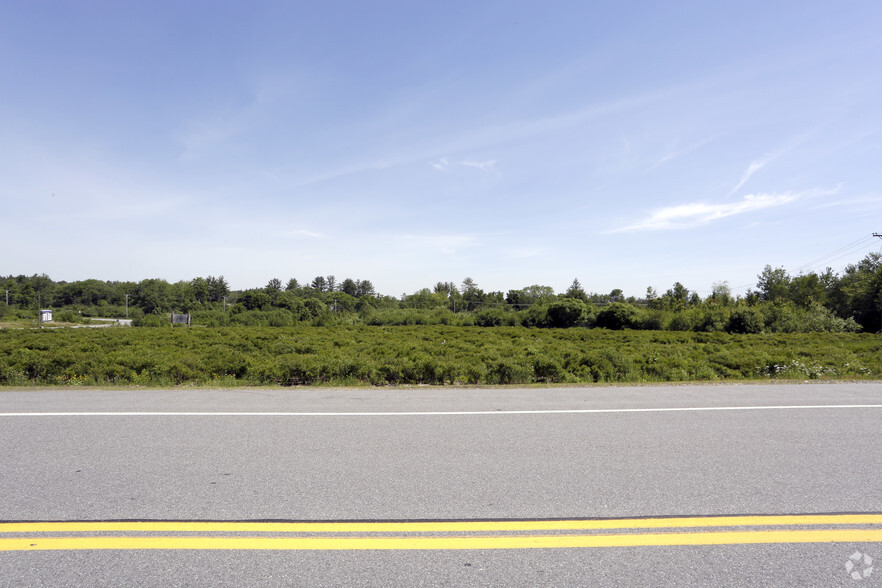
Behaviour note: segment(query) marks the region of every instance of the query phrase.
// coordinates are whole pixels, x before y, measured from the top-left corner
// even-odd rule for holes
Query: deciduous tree
[[[758,281],[756,285],[761,299],[768,301],[783,300],[787,298],[789,291],[790,277],[787,271],[782,267],[773,269],[770,265],[766,265],[762,272],[758,276]]]

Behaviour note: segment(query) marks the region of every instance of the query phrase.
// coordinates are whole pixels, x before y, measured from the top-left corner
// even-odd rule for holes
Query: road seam
[[[0,413],[0,417],[168,417],[210,417],[214,416],[233,417],[383,417],[406,416],[469,416],[502,415],[591,414],[685,412],[795,410],[846,409],[881,409],[882,404],[863,404],[861,405],[786,405],[762,406],[687,407],[628,408],[616,409],[568,409],[546,410],[498,410],[476,411],[423,411],[373,412],[193,412],[109,412],[14,412]]]

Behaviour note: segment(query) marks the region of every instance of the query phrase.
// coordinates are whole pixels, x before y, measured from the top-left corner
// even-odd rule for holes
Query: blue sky
[[[363,2],[11,2],[0,5],[0,231],[4,239],[1,275],[47,273],[55,280],[164,278],[170,281],[222,274],[235,289],[264,286],[270,278],[310,280],[317,275],[370,279],[379,292],[395,296],[470,276],[487,292],[541,284],[562,292],[577,277],[587,291],[641,296],[649,285],[663,291],[677,281],[705,295],[723,279],[742,294],[767,263],[793,272],[843,268],[882,245],[869,234],[882,231],[882,3],[876,2]]]

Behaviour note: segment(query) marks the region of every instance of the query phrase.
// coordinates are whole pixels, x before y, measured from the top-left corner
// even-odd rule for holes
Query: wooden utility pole
[[[880,301],[880,331],[878,332],[882,333],[882,301]],[[882,239],[882,234],[873,232],[875,233],[871,234],[875,237]]]

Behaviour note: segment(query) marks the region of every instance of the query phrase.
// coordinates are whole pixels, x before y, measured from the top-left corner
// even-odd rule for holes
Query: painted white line
[[[22,412],[0,413],[0,417],[152,417],[156,416],[163,417],[179,416],[186,417],[213,417],[217,416],[234,417],[383,417],[406,416],[462,416],[485,415],[534,415],[557,414],[605,414],[630,413],[737,411],[791,410],[840,409],[881,409],[882,403],[869,405],[800,405],[756,406],[692,407],[632,408],[618,409],[571,409],[547,410],[440,411],[382,412]]]

